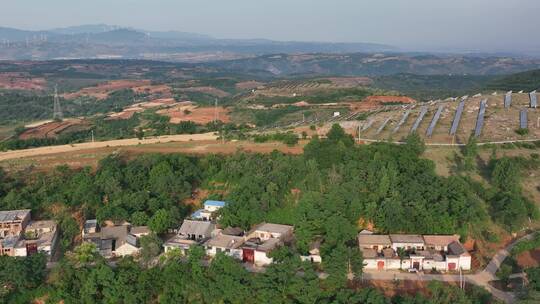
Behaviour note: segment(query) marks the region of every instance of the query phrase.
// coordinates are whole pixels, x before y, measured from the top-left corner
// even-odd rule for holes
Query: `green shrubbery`
[[[290,132],[286,132],[288,133],[282,133],[264,134],[256,135],[252,138],[255,142],[260,143],[271,141],[279,141],[284,143],[290,146],[294,146],[298,143],[299,139],[297,134]]]

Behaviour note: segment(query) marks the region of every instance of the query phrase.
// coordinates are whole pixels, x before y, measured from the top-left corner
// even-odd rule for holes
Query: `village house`
[[[471,270],[471,256],[464,248],[459,241],[459,236],[453,235],[402,235],[398,234],[386,235],[377,235],[363,232],[358,235],[358,243],[363,255],[365,269],[390,270],[405,269],[428,270],[446,271],[467,270]]]
[[[319,238],[314,241],[310,244],[309,251],[309,255],[302,256],[300,257],[302,261],[308,261],[314,263],[321,263],[322,261],[320,254],[321,239]]]
[[[242,247],[245,241],[244,237],[240,236],[229,235],[221,233],[210,239],[206,241],[203,245],[206,250],[206,254],[211,257],[212,257],[221,252],[227,255],[237,259],[241,260],[243,256],[243,252]]]
[[[180,228],[178,232],[179,235],[192,240],[199,241],[207,239],[211,237],[212,233],[215,229],[215,224],[206,221],[184,220],[184,221]]]
[[[204,202],[204,208],[196,211],[191,215],[191,218],[195,220],[209,221],[213,220],[217,211],[226,206],[226,202],[222,201],[208,200]]]
[[[264,266],[272,263],[273,259],[267,255],[271,252],[271,251],[291,241],[293,237],[293,226],[267,223],[263,223],[253,228],[246,236],[246,241],[242,249],[242,260],[248,263],[252,263],[258,266]]]
[[[45,220],[41,221],[31,221],[29,225],[26,228],[22,239],[18,242],[16,250],[21,253],[17,256],[27,256],[39,252],[44,253],[49,256],[53,256],[55,251],[58,234],[56,222],[51,220]]]
[[[135,255],[140,251],[139,238],[149,234],[150,230],[145,226],[133,227],[128,223],[126,222],[119,225],[110,225],[102,227],[99,226],[96,220],[89,220],[85,222],[82,233],[83,242],[90,242],[95,244],[100,254],[105,257],[108,258],[120,256]]]
[[[13,210],[11,211],[0,211],[0,254],[12,256],[27,256],[42,252],[50,257],[54,255],[56,246],[58,232],[56,223],[50,220],[42,221],[31,221],[31,210]]]
[[[17,236],[21,234],[31,219],[30,210],[18,210],[4,211],[0,211],[0,238],[5,238],[11,236]]]
[[[168,240],[163,244],[164,250],[166,252],[173,249],[178,249],[184,254],[190,247],[196,245],[201,244],[213,236],[213,233],[216,227],[214,223],[207,221],[184,220],[176,235]]]

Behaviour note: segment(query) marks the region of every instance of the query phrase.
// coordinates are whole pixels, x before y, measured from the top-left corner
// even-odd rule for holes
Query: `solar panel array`
[[[370,119],[363,125],[361,130],[364,131],[365,131],[371,127],[374,121],[373,119]]]
[[[520,112],[520,128],[523,129],[527,129],[528,127],[527,109],[522,109]]]
[[[378,129],[376,132],[377,135],[380,134],[385,127],[391,119],[391,117],[388,117],[382,124]]]
[[[481,134],[482,128],[483,128],[485,112],[487,103],[487,99],[485,99],[480,102],[480,106],[477,119],[475,131],[475,137],[479,137]]]
[[[417,129],[422,121],[428,110],[428,108],[427,106],[423,106],[420,113],[412,127],[410,131],[410,133],[414,133]]]
[[[536,90],[534,91],[529,94],[530,98],[530,107],[532,108],[536,108],[537,106],[537,99]]]
[[[444,105],[440,104],[442,105],[439,105],[438,109],[433,118],[427,130],[426,135],[429,137],[431,137],[433,133],[435,127],[439,119],[441,114],[444,109]]]
[[[455,135],[459,126],[460,120],[464,109],[465,101],[466,100],[461,100],[456,110],[450,131],[450,135]]]
[[[506,93],[504,100],[504,106],[505,108],[509,108],[511,104],[512,100],[512,91],[510,91]]]
[[[396,133],[399,129],[404,122],[405,124],[405,122],[410,114],[411,110],[409,108],[404,114],[400,121],[399,122],[393,130],[392,133]]]

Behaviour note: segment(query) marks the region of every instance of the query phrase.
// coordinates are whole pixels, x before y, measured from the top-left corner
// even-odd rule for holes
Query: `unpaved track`
[[[95,142],[66,145],[43,147],[28,149],[3,152],[0,152],[0,161],[36,156],[70,152],[90,149],[110,147],[133,146],[141,144],[151,144],[173,142],[181,142],[217,140],[218,136],[213,133],[206,133],[202,134],[182,135],[172,135],[147,138],[140,140],[136,138],[117,140]]]

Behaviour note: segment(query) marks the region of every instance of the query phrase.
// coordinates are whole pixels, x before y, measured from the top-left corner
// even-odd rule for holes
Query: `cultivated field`
[[[85,121],[81,119],[67,119],[63,121],[55,121],[49,122],[32,127],[29,128],[19,135],[19,138],[23,140],[41,138],[54,138],[58,137],[61,133],[66,132],[83,130],[88,129],[89,125]]]
[[[66,99],[74,99],[83,96],[89,96],[98,99],[106,99],[112,92],[124,89],[132,89],[136,93],[161,94],[166,96],[171,95],[171,88],[166,85],[152,85],[151,80],[114,80],[99,84],[96,86],[84,88],[74,93],[67,93],[62,96]]]
[[[183,121],[191,121],[198,124],[206,124],[215,120],[216,118],[216,110],[217,112],[217,119],[221,121],[226,123],[231,121],[228,109],[221,107],[216,108],[214,107],[197,107],[192,104],[188,104],[182,103],[182,104],[166,109],[160,110],[156,113],[163,115],[170,117],[170,122],[175,124],[179,123]]]

